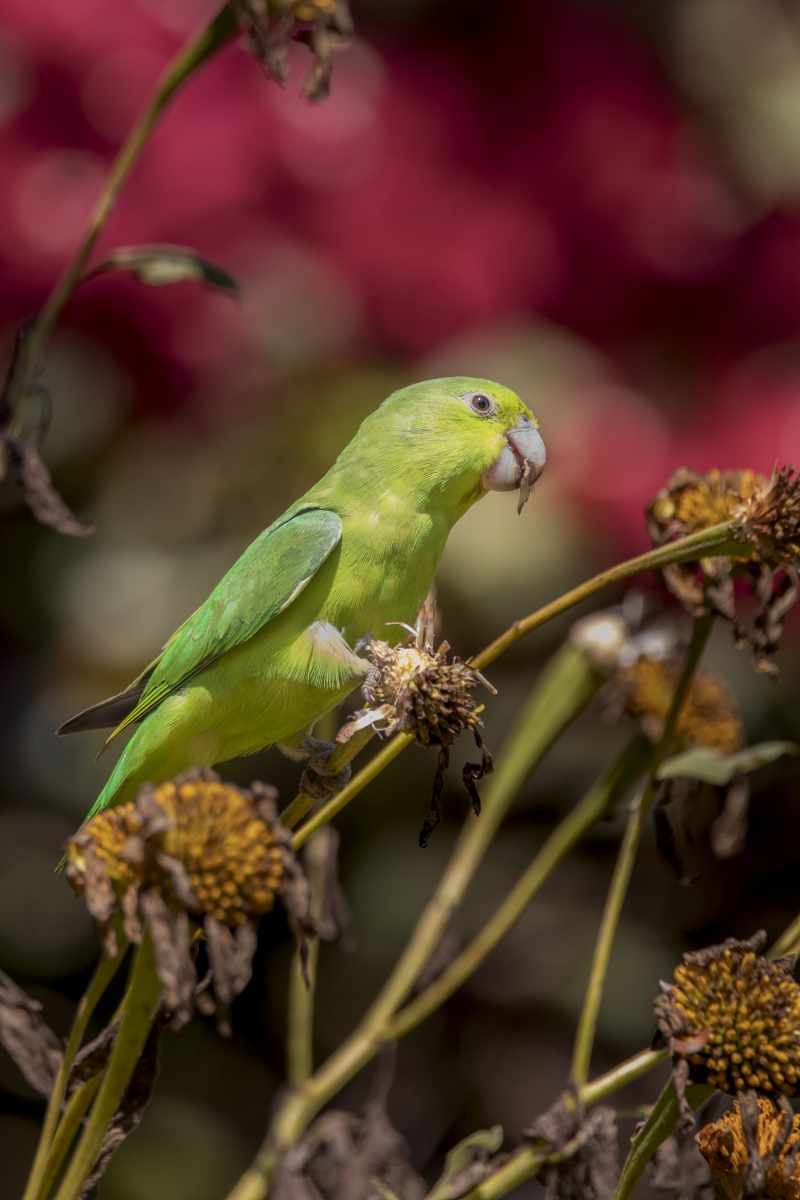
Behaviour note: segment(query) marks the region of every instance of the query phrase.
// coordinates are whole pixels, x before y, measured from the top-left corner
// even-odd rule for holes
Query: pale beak
[[[482,480],[484,489],[500,491],[521,490],[517,512],[521,512],[533,486],[543,472],[546,462],[546,449],[540,434],[528,418],[522,417],[517,425],[506,433],[504,446],[495,462],[484,473]]]

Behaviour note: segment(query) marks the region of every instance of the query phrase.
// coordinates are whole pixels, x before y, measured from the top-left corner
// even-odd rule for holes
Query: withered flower
[[[665,584],[694,616],[717,613],[733,624],[738,645],[752,644],[756,670],[774,675],[778,673],[773,660],[782,634],[784,616],[798,598],[798,561],[800,557],[800,478],[791,467],[783,467],[768,479],[751,470],[714,471],[701,476],[684,467],[679,469],[647,507],[648,530],[655,547],[728,520],[732,521],[731,536],[742,543],[742,556],[711,556],[694,563],[672,564],[662,569]],[[734,580],[744,579],[756,603],[754,614],[747,627],[737,614]]]
[[[706,746],[728,755],[743,745],[744,731],[734,697],[724,679],[701,667],[694,674],[676,726],[676,743],[679,748]],[[638,722],[643,733],[655,742],[661,737],[684,665],[682,655],[671,655],[660,660],[641,656],[632,665],[620,667],[615,674],[615,683],[620,691],[617,700],[626,712]]]
[[[443,641],[435,653],[421,624],[412,634],[411,643],[393,648],[387,641],[372,640],[368,657],[372,666],[361,688],[367,703],[339,733],[339,741],[346,741],[357,730],[371,724],[384,734],[405,730],[423,747],[439,746],[439,753],[430,806],[420,834],[420,845],[425,846],[431,833],[441,819],[441,793],[453,743],[463,731],[470,730],[481,753],[481,764],[466,763],[461,776],[476,815],[480,814],[481,804],[475,783],[493,770],[493,760],[480,735],[482,706],[478,707],[472,692],[479,681],[492,692],[496,691],[478,672],[456,657],[448,663],[449,644]]]
[[[298,937],[308,921],[308,884],[291,851],[291,835],[277,820],[275,788],[256,782],[247,790],[224,782],[211,770],[194,770],[158,787],[142,786],[135,801],[98,813],[67,845],[67,877],[104,931],[107,952],[114,952],[114,935],[107,922],[119,904],[127,937],[136,944],[142,940],[141,918],[147,922],[153,939],[158,971],[165,988],[165,1001],[178,1027],[190,1018],[197,980],[189,943],[193,940],[190,916],[204,927],[215,1002],[201,990],[196,1003],[203,1012],[216,1012],[219,1024],[226,1032],[228,1007],[250,979],[258,919],[272,908],[276,897],[280,895]]]
[[[281,83],[286,82],[288,67],[288,47],[291,37],[308,45],[314,60],[312,69],[304,84],[303,91],[309,100],[320,101],[329,93],[333,52],[349,43],[353,30],[347,0],[232,0],[232,8],[242,28],[246,32],[248,49],[257,57],[271,77]],[[300,28],[294,32],[296,22],[300,23]]]
[[[800,1116],[793,1116],[788,1137],[786,1133],[786,1114],[775,1106],[770,1099],[758,1097],[758,1113],[755,1134],[756,1148],[765,1168],[765,1176],[762,1194],[768,1200],[800,1200],[800,1165],[797,1160],[800,1143]],[[749,1154],[739,1103],[735,1102],[733,1111],[727,1113],[717,1121],[704,1127],[696,1136],[700,1151],[708,1163],[713,1177],[719,1181],[723,1193],[727,1200],[741,1200]]]
[[[746,941],[729,940],[701,951],[684,954],[684,963],[675,969],[673,984],[662,983],[660,994],[653,1002],[658,1024],[656,1040],[672,1050],[679,1097],[687,1080],[711,1085],[731,1095],[749,1088],[777,1097],[796,1095],[800,1078],[800,986],[793,980],[794,955],[769,960],[761,955],[767,936],[762,930]]]

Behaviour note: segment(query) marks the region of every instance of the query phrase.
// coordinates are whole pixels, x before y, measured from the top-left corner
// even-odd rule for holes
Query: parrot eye
[[[469,407],[476,413],[480,415],[488,415],[494,412],[496,406],[494,400],[484,393],[480,392],[467,393],[463,398]]]

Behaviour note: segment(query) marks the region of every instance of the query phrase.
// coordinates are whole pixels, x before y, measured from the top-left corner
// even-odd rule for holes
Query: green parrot
[[[143,782],[162,783],[184,770],[248,755],[274,743],[292,758],[311,760],[316,784],[334,792],[345,783],[347,772],[333,778],[325,763],[332,747],[310,736],[315,722],[361,683],[370,665],[360,654],[374,636],[396,645],[424,603],[452,526],[488,490],[520,490],[519,512],[545,464],[545,449],[533,415],[513,392],[491,381],[468,377],[450,377],[418,383],[393,393],[362,425],[326,475],[251,544],[203,604],[170,638],[163,651],[125,691],[83,712],[60,726],[59,735],[99,728],[114,728],[110,738],[138,725],[89,815],[133,798]]]

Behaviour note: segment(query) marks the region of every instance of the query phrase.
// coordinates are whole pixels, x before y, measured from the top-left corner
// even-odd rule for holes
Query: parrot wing
[[[343,522],[333,511],[308,508],[282,518],[262,533],[246,550],[200,608],[174,633],[159,658],[123,693],[72,718],[56,732],[64,734],[118,723],[105,745],[130,725],[137,723],[188,680],[232,648],[250,639],[299,595],[341,540]]]

